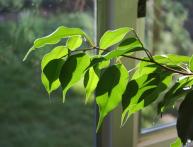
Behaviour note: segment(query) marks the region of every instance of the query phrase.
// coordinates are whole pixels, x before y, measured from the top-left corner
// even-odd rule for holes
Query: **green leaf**
[[[51,60],[44,68],[42,74],[42,82],[44,85],[46,89],[49,94],[53,91],[55,90],[60,86],[59,77],[62,66],[64,64],[64,60],[62,59],[53,59],[55,60]]]
[[[41,77],[42,82],[45,88],[49,94],[53,91],[57,89],[60,85],[60,83],[58,79],[58,73],[56,73],[57,79],[54,80],[54,81],[50,79],[47,77],[46,76],[44,72],[46,72],[47,75],[50,69],[50,72],[54,74],[54,72],[52,71],[56,71],[57,65],[56,67],[52,67],[51,64],[48,66],[47,67],[48,63],[49,63],[55,59],[59,59],[68,54],[68,51],[66,47],[64,46],[59,46],[55,48],[50,52],[43,57],[41,64],[41,68],[42,72]],[[56,61],[58,60],[55,60],[55,64],[57,64]],[[47,69],[44,71],[45,66]],[[52,75],[54,76],[56,75]]]
[[[84,74],[85,71],[90,64],[90,59],[88,55],[84,53],[80,53],[78,54],[77,54],[70,56],[64,64],[61,70],[61,72],[59,78],[62,87],[63,93],[63,102],[65,101],[65,97],[66,93],[68,90],[70,88],[77,82],[81,79]]]
[[[91,46],[94,46],[94,43],[90,37],[85,34],[87,33],[84,33],[81,29],[77,28],[69,28],[62,26],[61,26],[57,28],[54,32],[47,36],[40,38],[39,38],[34,41],[34,45],[29,50],[25,56],[23,60],[24,61],[26,60],[28,55],[37,48],[40,48],[45,46],[46,45],[51,44],[55,44],[59,42],[60,42],[61,39],[64,38],[76,35],[80,35],[86,38],[88,42],[89,42]]]
[[[67,46],[70,50],[74,50],[80,47],[82,43],[82,37],[79,35],[75,35],[77,36],[73,36],[69,38],[66,44]]]
[[[160,70],[162,69],[157,68],[153,73],[144,75],[138,78],[139,79],[132,80],[129,82],[128,82],[126,90],[124,94],[123,95],[123,99],[122,104],[123,108],[122,119],[121,124],[123,125],[127,120],[129,116],[138,111],[149,105],[153,102],[159,97],[160,93],[167,89],[170,84],[172,80],[172,78],[171,73]]]
[[[153,56],[154,60],[159,63],[170,65],[175,65],[184,63],[188,63],[190,59],[190,58],[189,56],[185,56],[172,54],[167,54],[169,55],[159,55]]]
[[[184,146],[188,141],[188,140],[192,140],[193,138],[193,126],[192,128],[193,120],[193,91],[190,91],[186,96],[184,100],[180,105],[178,112],[177,124],[176,125],[178,135],[181,140]]]
[[[178,138],[174,141],[176,142],[174,142],[169,146],[172,147],[182,147],[182,143],[180,139],[181,138]]]
[[[86,99],[85,103],[89,102],[91,98],[92,93],[93,93],[97,86],[99,79],[98,75],[96,73],[94,68],[92,67],[90,68],[89,68],[85,74],[84,79],[84,86],[86,90]]]
[[[126,39],[120,43],[120,45],[114,50],[113,50],[110,52],[104,55],[103,57],[108,60],[122,55],[133,52],[144,50],[142,47],[141,43],[135,38],[128,38]]]
[[[140,63],[136,66],[137,68],[137,69],[133,75],[132,77],[133,81],[135,79],[137,79],[143,76],[144,75],[150,74],[154,72],[159,67],[153,63],[145,62],[146,61],[143,61],[139,62]]]
[[[180,81],[175,82],[175,83],[167,92],[164,96],[163,100],[158,104],[158,113],[159,113],[163,112],[172,107],[179,98],[181,98],[190,91],[193,84],[193,77],[185,77],[185,78],[178,80]]]
[[[96,101],[99,107],[99,114],[100,112],[99,120],[97,128],[97,132],[98,131],[105,117],[110,112],[118,106],[122,99],[122,94],[124,93],[128,79],[128,74],[127,69],[121,64],[117,64],[119,65],[114,65],[107,68],[106,69],[100,78],[96,90]]]
[[[193,70],[193,56],[192,56],[189,62],[189,68],[192,72]]]
[[[52,60],[54,59],[58,59],[63,57],[68,54],[68,48],[65,46],[58,46],[56,47],[50,52],[46,54],[43,58],[41,64],[41,68],[43,72],[44,67]]]
[[[99,43],[99,47],[102,49],[105,49],[121,41],[125,36],[128,32],[133,31],[133,29],[128,27],[122,27],[124,28],[120,28],[115,30],[110,31],[106,31],[102,37],[101,38]]]

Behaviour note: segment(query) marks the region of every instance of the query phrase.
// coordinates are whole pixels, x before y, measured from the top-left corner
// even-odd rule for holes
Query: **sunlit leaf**
[[[84,86],[86,90],[86,101],[85,101],[86,103],[90,101],[92,93],[93,93],[97,86],[99,79],[99,78],[93,67],[89,68],[85,74],[84,79]]]
[[[159,55],[153,56],[154,60],[159,63],[170,65],[175,65],[184,63],[188,63],[190,59],[190,58],[189,56],[185,56],[172,54],[167,54],[169,55]]]
[[[123,105],[122,121],[122,125],[123,125],[129,116],[138,111],[149,105],[153,102],[159,97],[160,93],[167,89],[170,84],[172,80],[171,73],[167,72],[161,71],[161,69],[156,69],[153,73],[144,75],[138,78],[139,79],[132,80],[129,82],[128,82],[126,90],[124,94],[123,93],[122,107]]]
[[[55,48],[50,52],[43,57],[41,64],[41,68],[42,72],[41,77],[42,82],[45,88],[49,94],[60,86],[60,83],[58,79],[58,72],[57,75],[56,74],[57,78],[57,79],[50,81],[51,80],[47,77],[46,76],[44,72],[48,72],[50,69],[52,74],[56,73],[54,71],[56,70],[57,66],[55,67],[50,66],[53,64],[53,63],[46,67],[48,68],[44,71],[44,69],[49,62],[54,60],[54,59],[59,59],[64,56],[68,54],[68,51],[66,47],[64,46],[59,46]],[[55,60],[55,62],[56,65],[57,63],[56,61],[60,61],[61,60]],[[49,73],[45,73],[47,74]],[[56,75],[52,75],[54,76]]]
[[[193,56],[192,56],[189,63],[189,68],[192,72],[193,70]]]
[[[134,74],[133,73],[132,79],[137,79],[143,76],[144,75],[150,74],[151,73],[155,71],[158,67],[158,66],[153,63],[145,62],[146,61],[142,61],[136,65],[137,69]],[[145,57],[144,59],[146,59]]]
[[[158,105],[158,113],[164,112],[165,111],[173,106],[178,99],[182,98],[184,98],[182,97],[190,91],[193,84],[193,78],[191,77],[186,77],[182,79],[181,79],[178,81],[174,83],[174,84],[167,92],[164,96],[164,98]]]
[[[77,54],[70,56],[64,64],[61,70],[60,77],[59,75],[59,80],[60,80],[63,92],[63,102],[65,101],[65,97],[66,93],[68,90],[70,88],[77,82],[81,79],[84,74],[85,70],[86,70],[90,63],[90,59],[88,55],[84,53],[80,53],[78,54]]]
[[[53,59],[55,60],[51,60],[44,68],[42,74],[42,82],[44,85],[46,89],[49,94],[60,86],[59,77],[62,66],[64,64],[64,60],[62,59]]]
[[[133,52],[138,51],[145,50],[142,47],[141,43],[135,38],[128,38],[124,40],[123,40],[118,47],[114,50],[113,50],[110,52],[104,55],[104,58],[108,60],[122,55]]]
[[[177,125],[176,124],[177,128],[178,135],[181,140],[184,146],[186,144],[188,140],[193,140],[193,126],[192,128],[193,122],[193,114],[192,116],[193,112],[193,91],[190,91],[186,96],[184,100],[181,104],[178,112]]]
[[[79,35],[75,35],[77,36],[73,36],[69,38],[66,44],[67,46],[70,50],[74,50],[80,47],[82,43],[82,37]]]
[[[182,147],[182,143],[180,139],[181,138],[178,138],[175,140],[176,141],[171,144],[170,143],[170,147]]]
[[[97,130],[99,129],[105,117],[110,112],[118,106],[122,99],[122,94],[124,93],[128,79],[128,73],[126,69],[123,65],[119,64],[118,65],[114,65],[107,68],[104,72],[100,78],[99,82],[96,89],[96,101],[99,107],[99,112],[100,114],[98,123]]]
[[[110,62],[110,60],[106,60],[105,58],[98,55],[96,56],[95,56],[91,58],[91,62],[88,68],[90,68],[90,67],[98,65],[98,68],[101,69],[105,67],[109,66]]]
[[[63,57],[68,54],[68,50],[66,46],[58,46],[55,48],[50,52],[45,55],[42,60],[41,65],[41,69],[43,70],[46,65],[52,60],[54,59],[58,59]]]
[[[119,42],[124,38],[127,33],[133,30],[132,28],[124,27],[125,28],[121,28],[114,30],[110,31],[106,31],[102,37],[101,38],[99,43],[99,47],[102,49],[105,49]]]
[[[47,36],[40,38],[39,38],[35,40],[33,46],[29,50],[25,56],[23,60],[26,60],[27,56],[34,50],[37,48],[44,47],[46,45],[51,44],[55,44],[59,42],[63,38],[70,37],[76,35],[80,35],[86,38],[88,42],[89,42],[91,46],[94,46],[94,43],[90,37],[85,34],[87,33],[84,33],[81,29],[77,28],[69,28],[62,26],[61,26],[57,28],[54,32]]]

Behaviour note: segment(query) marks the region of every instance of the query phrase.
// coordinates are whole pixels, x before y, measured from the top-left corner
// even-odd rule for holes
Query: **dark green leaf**
[[[81,79],[84,74],[85,70],[86,70],[90,63],[90,59],[88,55],[84,53],[80,53],[75,55],[70,56],[64,64],[61,71],[59,78],[62,87],[63,93],[63,102],[65,101],[65,97],[66,93],[70,87],[71,87],[77,82]]]
[[[132,28],[124,27],[125,28],[121,28],[114,30],[105,32],[103,36],[101,38],[99,43],[99,47],[102,49],[105,49],[119,42],[124,38],[127,33],[133,30]]]
[[[192,116],[193,112],[193,91],[190,91],[186,96],[184,100],[181,104],[178,112],[177,127],[177,129],[178,135],[181,140],[184,146],[186,144],[188,140],[193,140],[193,114]]]
[[[128,38],[126,39],[120,43],[120,45],[114,50],[113,50],[110,52],[104,55],[104,58],[108,60],[122,55],[133,52],[144,50],[142,47],[141,43],[135,38]]]
[[[56,73],[57,78],[57,79],[50,81],[51,80],[47,77],[46,76],[44,72],[45,72],[44,69],[45,67],[47,68],[46,71],[47,72],[50,70],[52,71],[50,71],[53,75],[55,72],[53,71],[56,71],[57,66],[55,67],[50,66],[55,62],[56,65],[57,60],[56,60],[51,64],[50,65],[46,67],[47,64],[49,63],[55,59],[60,59],[62,57],[68,54],[68,51],[66,47],[64,46],[59,46],[55,48],[50,52],[43,57],[41,64],[41,68],[42,72],[41,77],[42,82],[45,88],[49,94],[60,86],[60,83],[58,79],[58,73]],[[50,69],[51,68],[52,68],[54,69]],[[49,73],[47,73],[45,73],[47,74]]]
[[[114,65],[107,68],[104,72],[100,78],[99,82],[96,89],[96,101],[99,107],[99,114],[100,112],[99,120],[97,128],[97,132],[100,127],[105,117],[110,112],[118,106],[122,99],[122,94],[124,93],[128,79],[128,73],[126,69],[123,65],[119,64],[118,65]]]
[[[74,50],[80,47],[82,43],[82,37],[79,35],[75,35],[77,36],[73,36],[69,38],[66,44],[67,46],[70,50]]]
[[[128,82],[126,90],[124,94],[123,95],[123,99],[122,104],[123,108],[122,119],[122,126],[124,123],[130,115],[140,110],[149,105],[153,102],[159,97],[160,93],[167,89],[172,80],[171,73],[160,70],[162,69],[157,68],[153,73],[146,75],[145,74],[137,79]]]
[[[86,35],[86,33],[84,33],[81,29],[77,28],[69,28],[62,26],[61,26],[57,28],[54,32],[47,36],[40,38],[36,39],[34,42],[34,44],[32,48],[30,48],[30,49],[25,56],[23,60],[26,60],[27,57],[30,53],[31,52],[37,48],[43,47],[48,44],[55,44],[59,42],[62,38],[64,38],[76,35],[80,35],[86,38],[88,42],[89,42],[91,46],[94,46],[94,44],[91,38]]]
[[[93,93],[97,86],[97,84],[99,80],[99,78],[95,71],[93,67],[89,68],[85,74],[84,79],[84,86],[86,90],[86,101],[85,101],[86,103],[90,101],[92,93]]]

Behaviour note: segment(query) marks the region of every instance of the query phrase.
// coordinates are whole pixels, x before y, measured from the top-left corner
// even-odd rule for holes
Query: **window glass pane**
[[[93,139],[94,131],[94,108],[92,104],[85,106],[84,101],[85,96],[82,82],[78,83],[74,88],[69,91],[65,105],[62,102],[61,90],[52,94],[50,100],[41,83],[40,76],[40,59],[44,53],[48,52],[54,46],[41,49],[31,54],[26,62],[22,62],[23,57],[32,44],[35,38],[48,34],[55,30],[58,26],[63,25],[69,27],[80,27],[87,32],[93,37],[94,33],[94,1],[92,0],[0,0],[0,78],[0,142],[0,146],[5,147],[87,147],[91,147],[94,143]]]
[[[191,11],[193,8],[193,2],[190,0],[183,1],[179,0],[174,0],[170,1],[166,0],[147,0],[147,5],[146,30],[146,35],[145,40],[147,48],[149,48],[153,54],[169,54],[173,53],[183,55],[192,55],[193,37],[193,28],[192,30],[193,22],[193,12]],[[142,129],[155,127],[166,124],[175,122],[177,115],[177,107],[172,108],[166,112],[161,117],[157,115],[157,106],[158,102],[155,102],[155,104],[151,106],[146,108],[142,113],[141,122],[141,127]],[[160,99],[164,96],[160,95]]]

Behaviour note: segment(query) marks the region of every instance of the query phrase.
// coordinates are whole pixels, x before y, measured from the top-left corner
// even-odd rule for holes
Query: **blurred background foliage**
[[[146,34],[145,39],[146,47],[151,50],[152,54],[168,54],[172,53],[173,54],[186,55],[191,56],[193,53],[192,47],[193,47],[193,8],[193,0],[183,0],[185,1],[179,0],[147,0],[147,5],[146,28]],[[141,128],[148,128],[155,127],[169,123],[172,123],[176,121],[177,113],[177,109],[178,108],[174,107],[163,114],[162,117],[157,115],[157,101],[155,104],[147,108],[142,111],[141,124]],[[162,95],[159,96],[162,98]]]
[[[30,56],[27,62],[23,63],[22,59],[34,40],[37,37],[49,34],[59,26],[62,25],[70,27],[80,27],[92,36],[94,31],[93,26],[94,22],[93,11],[93,0],[0,0],[0,78],[0,146],[3,147],[59,147],[89,147],[93,145],[94,133],[94,111],[92,103],[85,108],[84,101],[84,90],[79,84],[69,92],[67,100],[69,102],[62,105],[61,100],[62,96],[56,92],[49,98],[40,82],[40,57],[51,48],[46,48],[42,49]]]

